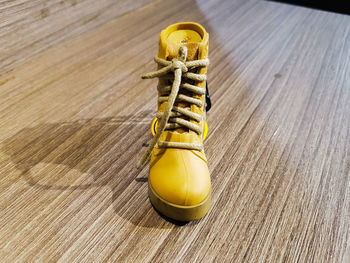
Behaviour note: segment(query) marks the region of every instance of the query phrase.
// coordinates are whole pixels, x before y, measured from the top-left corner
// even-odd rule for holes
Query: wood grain
[[[33,1],[17,0],[0,2],[0,91],[0,256],[2,262],[325,262],[350,262],[350,253],[350,16],[342,15],[265,1],[170,1],[98,1]],[[156,107],[156,81],[141,81],[138,76],[155,68],[152,58],[156,52],[160,30],[177,21],[196,21],[204,25],[210,34],[210,52],[209,85],[213,106],[208,114],[209,132],[205,145],[213,186],[213,208],[203,220],[182,225],[167,221],[154,211],[147,198],[147,168],[139,171],[134,168],[140,152],[151,137],[150,126]]]
[[[28,60],[41,52],[66,40],[96,27],[128,12],[141,7],[146,4],[152,2],[152,0],[139,0],[129,4],[128,1],[98,0],[98,2],[90,0],[40,0],[24,1],[16,0],[14,1],[4,1],[0,2],[0,74],[9,70]]]

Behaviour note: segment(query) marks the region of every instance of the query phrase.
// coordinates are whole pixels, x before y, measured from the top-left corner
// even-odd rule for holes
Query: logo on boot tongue
[[[190,39],[191,38],[187,36],[180,42],[183,43],[188,43]]]

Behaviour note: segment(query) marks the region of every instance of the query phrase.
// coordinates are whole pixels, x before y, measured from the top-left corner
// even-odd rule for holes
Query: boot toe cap
[[[162,155],[152,156],[149,179],[149,183],[158,196],[169,203],[182,206],[194,206],[199,204],[207,198],[211,190],[210,177],[207,165],[205,161],[190,150],[166,149]]]

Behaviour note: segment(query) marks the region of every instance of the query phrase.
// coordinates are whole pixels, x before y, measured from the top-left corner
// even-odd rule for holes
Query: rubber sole
[[[157,211],[169,218],[180,221],[186,222],[200,219],[206,215],[210,209],[211,205],[211,192],[208,196],[204,201],[197,205],[193,206],[183,206],[170,203],[166,201],[157,195],[149,183],[148,184],[148,194],[151,202]]]

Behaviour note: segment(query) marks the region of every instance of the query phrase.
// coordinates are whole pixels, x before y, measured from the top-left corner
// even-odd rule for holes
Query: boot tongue
[[[187,57],[186,61],[190,61],[195,60],[199,57],[198,56],[199,43],[182,43],[178,44],[176,43],[168,42],[167,47],[168,55],[167,60],[171,60],[178,57],[180,47],[183,46],[187,47]],[[172,130],[178,133],[184,133],[190,131],[186,128],[179,128]],[[175,103],[175,105],[180,107],[184,107],[189,106],[184,103],[179,102],[181,103]],[[188,94],[186,95],[192,95],[187,91],[182,91]]]
[[[198,56],[199,43],[185,43],[187,42],[181,43],[179,44],[170,42],[170,43],[167,44],[168,55],[167,59],[170,60],[178,57],[179,48],[182,46],[188,47],[187,48],[187,59],[185,60],[189,61],[196,60]]]

